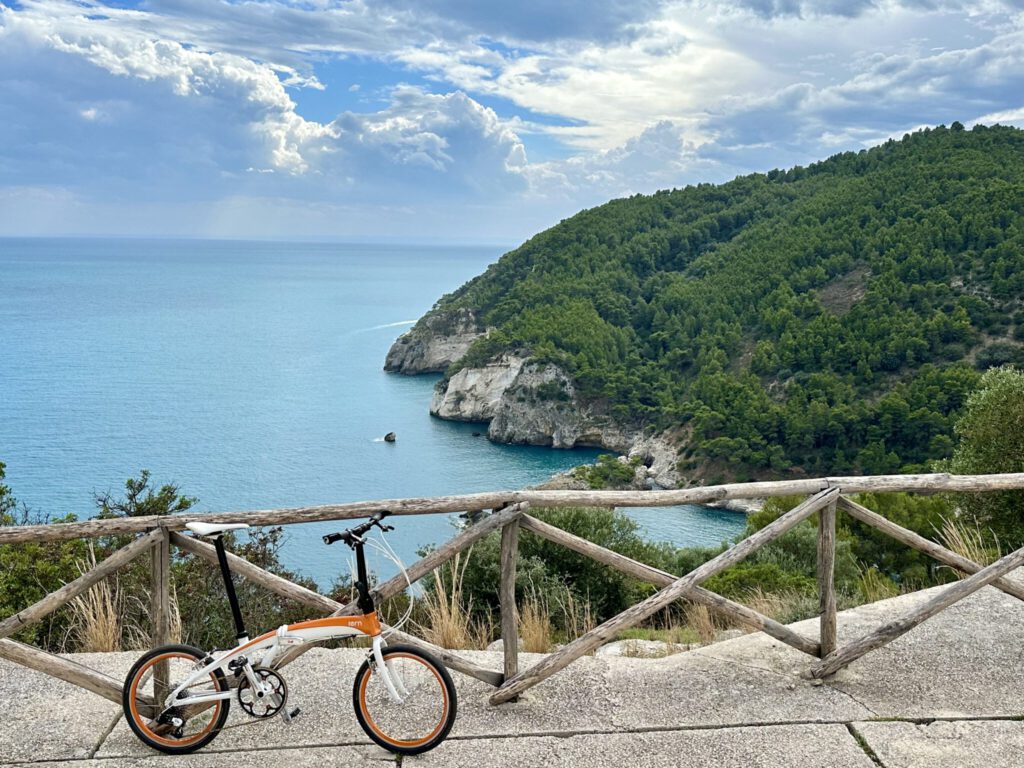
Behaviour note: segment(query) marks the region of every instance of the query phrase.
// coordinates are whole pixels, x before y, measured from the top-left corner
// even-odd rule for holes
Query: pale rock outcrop
[[[556,448],[597,447],[640,458],[635,484],[639,488],[677,488],[681,478],[676,468],[676,447],[662,436],[644,434],[625,428],[610,417],[582,402],[570,377],[557,365],[534,362],[523,356],[507,354],[483,366],[463,369],[435,389],[430,410],[432,414],[441,418],[466,421],[489,421],[488,436],[494,442],[551,446]]]
[[[493,419],[506,392],[520,374],[525,358],[509,355],[505,355],[480,368],[463,368],[446,382],[442,382],[435,390],[430,407],[430,413],[444,419],[463,421],[489,421]]]
[[[384,367],[386,371],[411,374],[444,372],[451,364],[462,357],[476,340],[486,334],[474,311],[469,309],[460,309],[432,313],[425,316],[393,343],[387,354]]]

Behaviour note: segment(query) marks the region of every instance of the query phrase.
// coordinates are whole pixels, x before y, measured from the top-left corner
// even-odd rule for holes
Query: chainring
[[[269,686],[270,690],[261,697],[252,687],[248,678],[243,676],[237,690],[237,696],[240,706],[249,716],[262,719],[272,717],[280,712],[287,702],[288,690],[285,680],[278,672],[269,668],[261,667],[254,667],[253,671],[260,679],[264,686]]]

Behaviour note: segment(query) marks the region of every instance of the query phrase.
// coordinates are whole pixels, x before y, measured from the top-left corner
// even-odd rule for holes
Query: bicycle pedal
[[[301,709],[297,707],[290,712],[286,710],[281,713],[285,722],[290,724],[301,713]]]

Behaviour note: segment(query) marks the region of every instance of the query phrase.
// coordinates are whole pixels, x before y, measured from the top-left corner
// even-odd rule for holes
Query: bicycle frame
[[[211,655],[197,665],[197,669],[168,694],[163,702],[153,702],[163,712],[177,705],[195,705],[229,699],[235,694],[232,689],[214,693],[183,695],[189,687],[219,669],[227,676],[243,673],[255,692],[261,695],[272,692],[254,671],[253,657],[257,659],[255,666],[271,667],[282,651],[311,642],[366,636],[373,638],[370,658],[390,697],[400,705],[408,695],[401,678],[383,658],[384,638],[369,587],[362,538],[354,537],[352,546],[356,553],[357,579],[354,585],[358,595],[357,604],[362,614],[350,616],[334,616],[285,625],[250,640],[244,627],[222,537],[218,535],[214,541],[220,567],[237,632],[237,647],[215,656]]]
[[[156,703],[165,710],[177,704],[193,705],[227,699],[234,696],[234,690],[213,693],[192,695],[179,699],[179,695],[195,683],[219,669],[226,673],[230,671],[232,663],[244,660],[241,668],[255,691],[265,692],[264,684],[254,672],[249,656],[259,656],[259,666],[270,667],[281,651],[307,643],[360,636],[370,636],[373,642],[371,653],[377,670],[391,698],[401,704],[407,694],[401,680],[384,660],[382,652],[384,644],[379,620],[375,611],[368,614],[316,619],[283,626],[251,640],[240,638],[238,646],[202,665],[168,694],[164,701]]]

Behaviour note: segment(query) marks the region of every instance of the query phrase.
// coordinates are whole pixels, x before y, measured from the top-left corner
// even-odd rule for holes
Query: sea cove
[[[441,421],[427,415],[435,377],[384,374],[383,361],[390,344],[441,295],[457,287],[498,258],[501,248],[344,245],[192,240],[0,239],[0,460],[7,463],[7,481],[19,500],[49,515],[93,515],[92,493],[120,489],[126,479],[147,467],[158,482],[173,481],[200,500],[198,509],[219,511],[520,488],[595,457],[597,452],[498,445],[472,433],[487,431],[480,425]],[[742,514],[686,508],[632,512],[650,537],[680,544],[716,544],[742,529]],[[343,565],[318,540],[328,525],[289,528],[284,564],[327,584]],[[403,557],[413,558],[418,547],[448,538],[451,526],[441,517],[404,518],[393,540]],[[389,430],[398,433],[394,445],[380,439]]]

